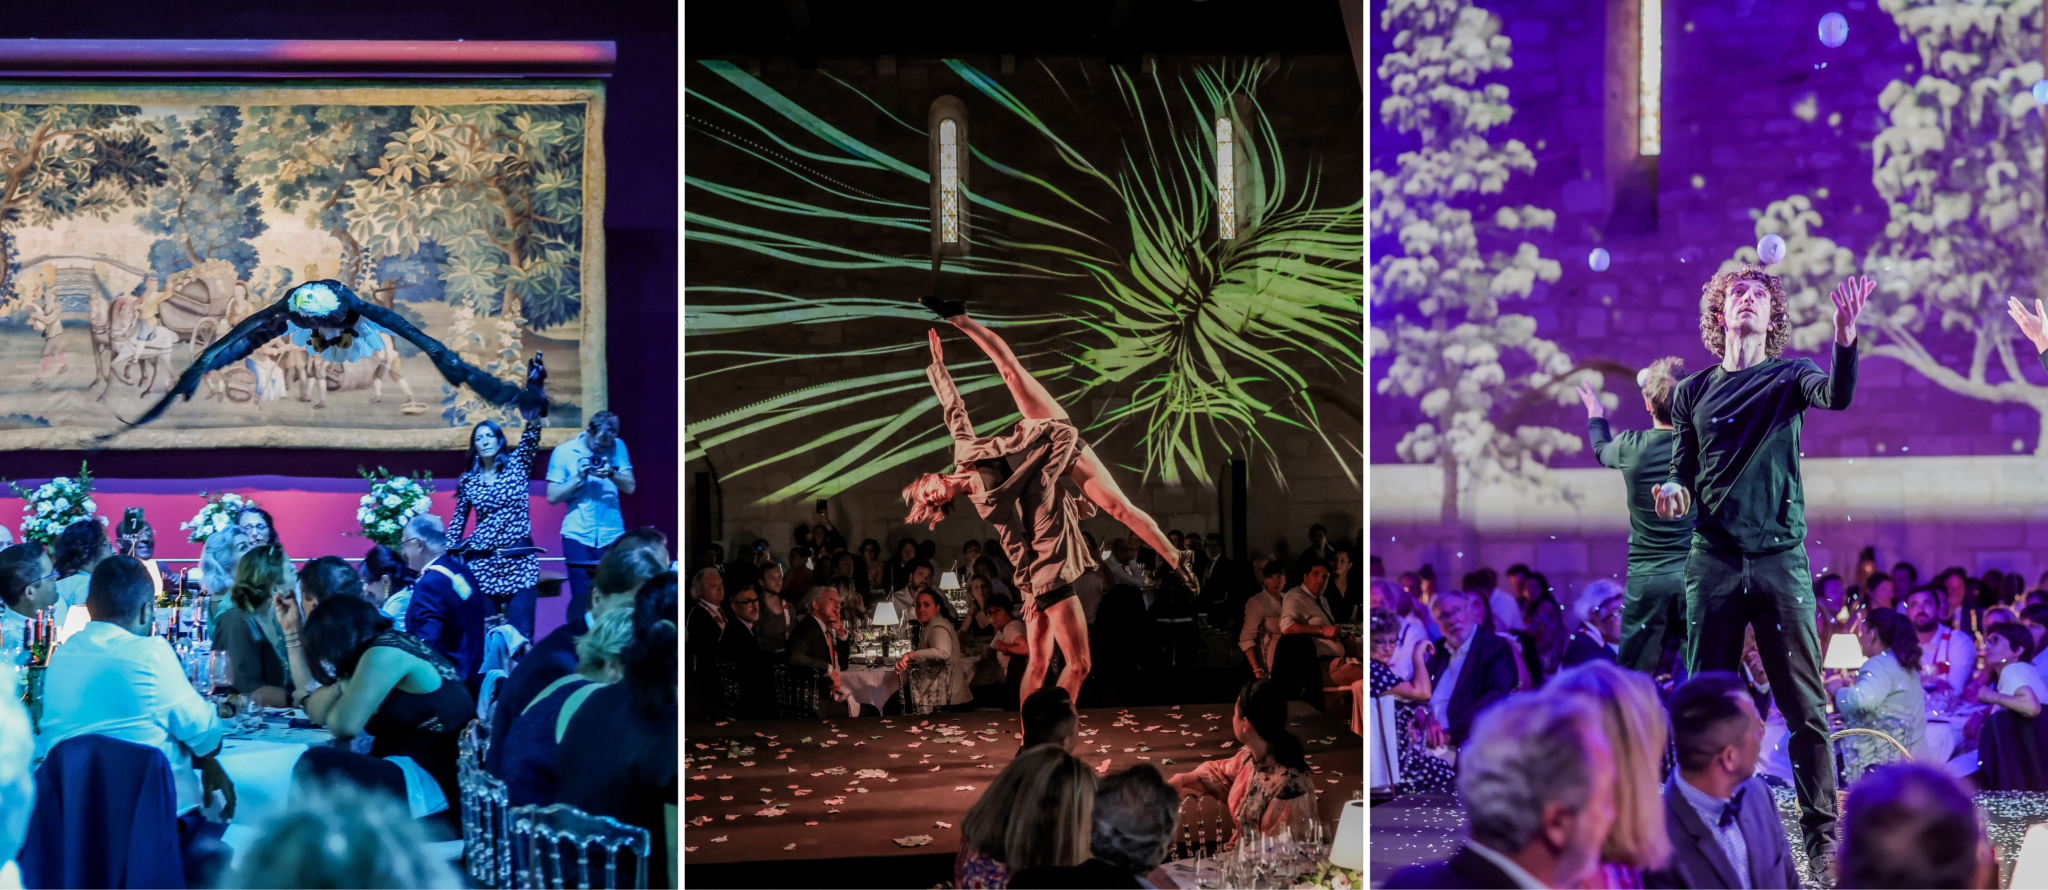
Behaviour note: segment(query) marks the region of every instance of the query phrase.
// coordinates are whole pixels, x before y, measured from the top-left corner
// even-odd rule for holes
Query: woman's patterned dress
[[[487,483],[480,472],[473,469],[459,477],[452,535],[457,541],[450,551],[488,550],[531,545],[528,482],[530,465],[538,449],[540,425],[527,424],[515,449],[499,454],[496,475]],[[538,554],[513,557],[496,557],[466,562],[487,596],[503,610],[517,592],[536,586],[538,579]],[[465,537],[471,509],[476,513],[475,529]]]

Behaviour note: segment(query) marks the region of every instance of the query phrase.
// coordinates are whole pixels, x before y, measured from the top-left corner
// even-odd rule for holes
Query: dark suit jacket
[[[1572,634],[1568,641],[1561,664],[1566,667],[1574,666],[1594,659],[1617,660],[1614,651],[1596,640],[1583,629]]]
[[[477,677],[483,662],[486,619],[498,611],[463,561],[450,554],[436,559],[414,584],[414,593],[407,611],[407,630],[447,656],[467,683]],[[465,600],[460,596],[450,578],[436,570],[435,566],[445,567],[462,579],[471,592]]]
[[[1667,827],[1674,852],[1664,868],[1644,875],[1646,888],[1720,888],[1741,886],[1734,868],[1705,822],[1677,788],[1675,775],[1665,783],[1664,793]],[[1787,890],[1800,886],[1786,834],[1767,785],[1761,779],[1753,777],[1742,785],[1744,796],[1738,822],[1747,846],[1753,890]]]
[[[1449,725],[1445,727],[1454,746],[1462,746],[1468,737],[1473,720],[1480,711],[1497,700],[1516,691],[1519,681],[1512,650],[1503,640],[1486,628],[1478,627],[1467,644],[1472,650],[1466,659],[1451,695],[1448,709]],[[1426,663],[1433,684],[1440,682],[1452,659],[1448,646],[1439,646]]]
[[[787,663],[792,666],[813,668],[821,671],[828,669],[828,652],[825,631],[818,621],[806,616],[790,630],[787,649]],[[848,648],[843,642],[833,641],[836,652],[837,667],[844,669],[848,663]]]
[[[1033,888],[1080,888],[1086,890],[1093,888],[1140,888],[1138,880],[1127,872],[1100,859],[1092,858],[1080,865],[1071,867],[1043,867],[1028,869],[1013,877],[1007,886],[1021,890]]]
[[[1463,845],[1448,861],[1410,866],[1395,873],[1384,886],[1390,890],[1498,890],[1516,887],[1515,883],[1509,875],[1484,857]]]

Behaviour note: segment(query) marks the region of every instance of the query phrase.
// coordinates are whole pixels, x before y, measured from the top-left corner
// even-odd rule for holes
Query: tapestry
[[[74,449],[142,414],[207,346],[299,283],[330,278],[393,310],[476,366],[511,381],[524,381],[528,359],[543,354],[553,409],[544,442],[552,446],[576,434],[587,415],[605,408],[602,86],[582,81],[502,86],[51,84],[0,87],[0,449]],[[480,420],[517,423],[516,414],[445,383],[419,348],[389,335],[379,347],[347,362],[323,361],[283,337],[207,380],[155,422],[111,440],[112,448],[315,447],[377,449],[459,449]]]

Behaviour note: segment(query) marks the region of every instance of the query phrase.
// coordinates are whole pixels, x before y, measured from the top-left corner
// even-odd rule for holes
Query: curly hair
[[[1726,331],[1724,316],[1725,297],[1728,286],[1739,280],[1754,280],[1764,285],[1771,299],[1771,309],[1765,345],[1766,358],[1778,358],[1791,338],[1788,303],[1781,278],[1754,264],[1743,263],[1714,275],[1703,288],[1700,304],[1700,331],[1705,346],[1715,357],[1724,357]]]

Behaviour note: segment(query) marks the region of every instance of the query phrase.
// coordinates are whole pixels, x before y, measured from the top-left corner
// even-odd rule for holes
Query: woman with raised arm
[[[528,490],[531,464],[539,448],[542,424],[539,408],[523,409],[524,430],[517,446],[508,452],[506,435],[496,422],[486,420],[474,426],[465,471],[458,481],[450,539],[456,542],[449,550],[463,559],[504,618],[529,640],[534,638],[535,604],[539,553],[532,540]],[[542,361],[537,354],[529,364],[538,369]],[[475,513],[475,529],[469,529],[470,513]]]
[[[978,512],[995,527],[1002,548],[1015,566],[1032,669],[1022,681],[1020,701],[1045,683],[1044,671],[1056,643],[1068,661],[1057,683],[1077,700],[1091,662],[1085,617],[1072,583],[1095,565],[1079,524],[1101,509],[1131,529],[1163,558],[1192,592],[1199,588],[1192,570],[1192,554],[1171,548],[1154,519],[1131,504],[1063,409],[1025,369],[1003,339],[965,314],[960,304],[924,298],[925,305],[968,336],[993,360],[1023,417],[1007,436],[978,437],[944,364],[940,335],[934,329],[929,336],[933,362],[926,370],[954,439],[954,473],[925,473],[902,491],[911,511],[905,522],[933,525],[950,514],[954,498],[967,494]],[[1076,498],[1058,483],[1063,476],[1078,484],[1084,497]]]

